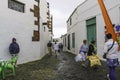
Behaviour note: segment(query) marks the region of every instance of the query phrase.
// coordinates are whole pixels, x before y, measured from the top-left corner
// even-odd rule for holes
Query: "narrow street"
[[[0,7],[0,45],[0,74],[1,72],[0,80],[4,79],[7,80],[107,80],[107,78],[117,78],[117,80],[120,80],[120,63],[115,71],[115,67],[110,66],[118,63],[114,63],[120,61],[120,0],[1,0]],[[85,59],[86,55],[83,54],[88,52],[87,60],[83,62],[76,62],[75,57],[77,53],[81,53],[82,57]],[[97,54],[103,60],[102,56],[106,52],[106,58],[109,65],[109,69],[105,61],[97,60],[100,58],[89,55]],[[62,49],[67,52],[57,53],[57,56],[55,55],[56,51],[60,52]],[[94,67],[90,67],[90,60]],[[95,66],[98,62],[101,66]],[[54,52],[52,56],[50,56],[52,51]],[[16,61],[18,64],[20,65],[16,65]],[[86,63],[89,65],[86,67]],[[84,62],[85,64],[80,65]]]
[[[75,55],[65,52],[64,53],[58,54],[57,58],[55,55],[51,56],[47,55],[41,60],[36,61],[20,65],[16,68],[16,75],[14,76],[8,74],[10,73],[7,73],[7,77],[6,80],[107,80],[106,77],[107,72],[107,68],[104,62],[102,62],[102,66],[97,69],[87,68],[87,69],[82,67],[80,64],[80,62],[75,62],[74,58],[75,56]],[[119,73],[120,75],[120,68],[117,68],[116,70],[117,76],[117,80],[119,80],[120,78]]]

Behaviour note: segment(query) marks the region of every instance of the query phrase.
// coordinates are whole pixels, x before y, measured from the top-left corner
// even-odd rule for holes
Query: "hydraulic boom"
[[[103,0],[98,0],[98,2],[100,6],[104,20],[106,26],[107,32],[112,34],[112,37],[114,41],[117,41],[117,37],[115,33],[115,31],[109,16],[105,7]]]

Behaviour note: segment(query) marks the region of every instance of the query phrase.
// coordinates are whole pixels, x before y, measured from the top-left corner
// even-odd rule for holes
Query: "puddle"
[[[58,67],[58,71],[59,71],[63,68],[66,61],[61,61],[63,62],[59,63]]]

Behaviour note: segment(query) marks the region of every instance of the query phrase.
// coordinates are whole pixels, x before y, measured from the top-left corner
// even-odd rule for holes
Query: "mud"
[[[16,74],[15,76],[9,75],[11,74],[10,72],[8,73],[7,71],[6,80],[107,80],[106,77],[107,72],[108,74],[108,69],[106,65],[105,66],[105,62],[102,62],[102,66],[98,67],[98,69],[90,68],[85,68],[81,66],[81,62],[75,62],[74,57],[76,56],[70,53],[64,52],[60,54],[58,54],[57,58],[55,55],[51,56],[47,55],[42,59],[37,61],[31,62],[25,64],[19,65],[18,66],[16,69]],[[120,80],[120,67],[118,67],[117,69],[116,67],[116,72],[117,80]]]

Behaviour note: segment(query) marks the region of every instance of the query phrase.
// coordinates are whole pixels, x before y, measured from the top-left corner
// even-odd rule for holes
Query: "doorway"
[[[96,41],[96,17],[86,20],[87,33],[87,40],[88,46],[90,44],[92,40]]]

